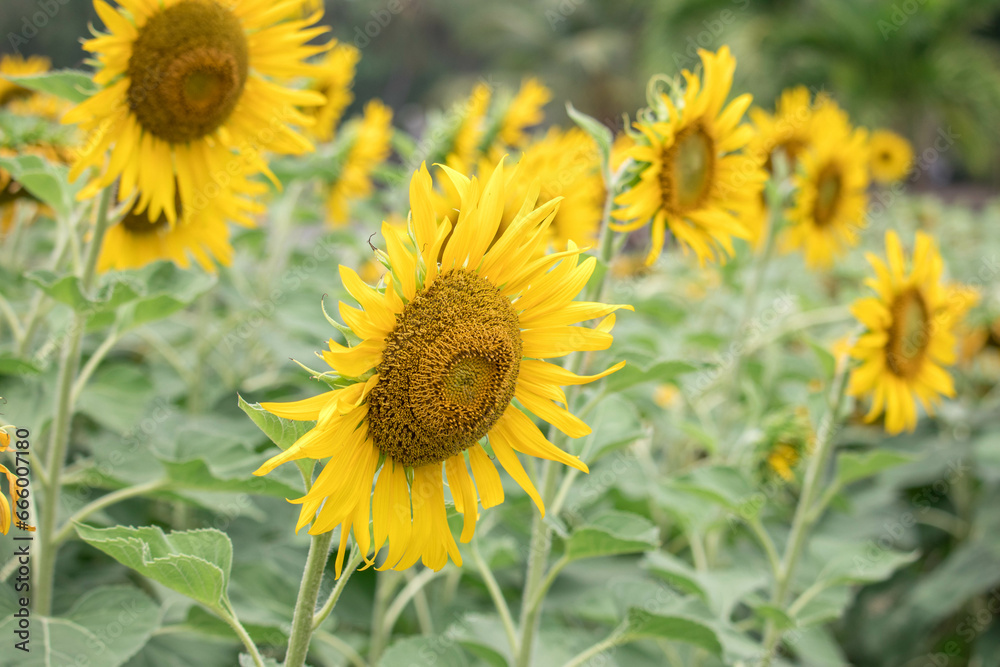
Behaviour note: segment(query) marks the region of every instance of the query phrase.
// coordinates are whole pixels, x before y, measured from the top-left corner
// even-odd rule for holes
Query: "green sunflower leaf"
[[[267,437],[282,450],[286,450],[294,444],[297,440],[314,426],[314,422],[293,421],[279,417],[263,409],[259,403],[249,404],[238,394],[238,405]],[[315,462],[311,459],[300,459],[295,461],[296,464],[307,478],[311,480],[313,467]]]
[[[710,626],[696,619],[680,615],[660,614],[636,608],[630,608],[623,628],[622,643],[639,639],[663,639],[691,644],[718,656],[722,655],[722,646],[717,634]]]
[[[601,153],[602,161],[602,165],[607,165],[610,159],[610,153],[613,140],[612,132],[602,123],[596,119],[578,110],[568,101],[566,105],[567,112],[571,119],[592,138],[597,144]]]
[[[587,524],[575,530],[566,542],[566,558],[571,561],[581,559],[644,552],[658,548],[660,541],[658,528],[647,519],[639,515],[620,511],[610,511],[600,515]]]
[[[40,92],[50,94],[77,104],[84,101],[97,92],[98,87],[87,73],[75,70],[63,69],[32,75],[4,77],[21,87]]]
[[[443,637],[410,637],[396,642],[388,648],[378,663],[379,667],[466,667],[468,663],[465,656],[452,638]]]
[[[837,468],[836,483],[840,488],[888,469],[913,461],[913,457],[907,454],[894,451],[877,449],[872,451],[860,453],[845,452],[840,454],[837,459]]]
[[[138,589],[123,586],[97,588],[84,594],[63,618],[31,616],[31,634],[28,652],[23,653],[10,646],[5,648],[5,655],[18,657],[15,664],[26,667],[55,667],[59,665],[98,665],[116,667],[123,664],[141,649],[160,625],[162,611],[159,605]],[[4,622],[0,624],[0,631],[12,643],[20,641],[13,633],[17,630],[18,619],[6,613]]]
[[[61,218],[69,218],[74,205],[75,190],[70,184],[68,178],[69,169],[61,165],[56,165],[37,155],[21,155],[16,157],[0,157],[0,168],[7,170],[13,179],[23,186],[29,193],[40,201],[52,207]]]
[[[225,533],[212,529],[196,530],[166,534],[158,527],[145,527],[137,528],[118,526],[106,529],[101,529],[77,523],[76,530],[81,539],[137,572],[220,613],[224,613],[232,561],[232,545]]]

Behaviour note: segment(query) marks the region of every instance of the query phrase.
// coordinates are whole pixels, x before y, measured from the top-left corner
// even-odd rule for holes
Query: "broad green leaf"
[[[440,637],[410,637],[396,642],[387,649],[378,663],[379,667],[466,667],[468,662],[454,639],[442,636]]]
[[[795,616],[796,623],[801,627],[805,627],[824,624],[841,618],[845,610],[854,598],[854,594],[851,588],[845,586],[825,589],[802,607]]]
[[[313,427],[314,423],[288,420],[277,416],[263,409],[259,403],[249,404],[242,397],[238,395],[238,405],[273,443],[283,450],[287,449],[309,430]]]
[[[27,653],[14,648],[17,619],[6,615],[0,627],[6,642],[2,655],[17,657],[13,663],[0,660],[1,664],[15,664],[21,667],[62,667],[66,665],[100,665],[104,667],[119,667],[141,649],[160,625],[161,607],[137,588],[117,586],[95,589],[84,594],[63,618],[30,616],[31,634]]]
[[[571,561],[586,558],[591,558],[649,551],[657,548],[660,542],[658,528],[647,519],[639,515],[621,511],[609,511],[574,531],[566,543],[566,557]]]
[[[825,565],[816,579],[827,586],[872,583],[887,579],[897,570],[915,561],[920,556],[918,551],[905,552],[883,549],[873,542],[865,543],[857,542],[838,552],[830,553],[828,549],[823,550]]]
[[[226,597],[232,560],[232,545],[225,533],[212,529],[175,532],[165,535],[159,527],[116,527],[105,529],[94,528],[83,524],[76,524],[76,530],[81,539],[137,572],[214,610],[221,610]]]
[[[485,663],[493,667],[507,667],[511,660],[510,651],[501,622],[497,616],[477,613],[469,613],[457,620],[446,632],[446,636],[452,638]]]
[[[834,377],[836,366],[836,360],[829,347],[815,340],[810,337],[806,337],[806,341],[816,356],[823,370],[824,378],[829,379]]]
[[[876,450],[862,453],[844,452],[838,456],[836,483],[841,487],[871,476],[888,469],[913,461],[913,457],[904,453],[887,450]]]
[[[91,76],[84,72],[75,70],[64,69],[26,76],[4,76],[10,81],[24,88],[50,94],[75,103],[83,102],[96,92],[98,88]]]
[[[603,164],[607,164],[610,158],[610,152],[613,139],[612,132],[606,126],[596,119],[578,110],[568,101],[566,105],[567,112],[571,119],[592,138],[597,144],[601,153]]]
[[[740,471],[731,467],[718,465],[701,467],[674,481],[671,486],[679,490],[701,497],[745,518],[756,515],[761,505],[753,500],[757,493]]]
[[[38,366],[27,360],[8,355],[2,355],[0,358],[0,375],[36,375],[42,371]]]
[[[717,656],[722,656],[722,647],[715,630],[699,620],[679,615],[662,615],[636,608],[629,610],[623,634],[623,641],[648,638],[682,642],[697,646]]]
[[[8,171],[14,179],[39,200],[55,209],[59,216],[65,218],[69,216],[73,207],[74,190],[70,185],[68,179],[69,168],[61,165],[56,165],[36,155],[23,155],[15,157],[0,157],[0,167]]]
[[[182,269],[171,262],[161,261],[135,272],[126,273],[130,281],[142,286],[141,298],[135,301],[125,323],[126,328],[133,328],[149,322],[164,318],[182,309],[193,302],[217,283],[216,277],[201,271],[193,271]]]
[[[27,273],[26,277],[53,299],[78,311],[87,311],[91,314],[113,310],[139,297],[140,293],[135,282],[130,280],[123,280],[120,274],[101,285],[92,298],[85,295],[78,276],[60,276],[50,271],[38,270]]]
[[[788,615],[784,610],[770,603],[762,603],[753,607],[755,614],[763,620],[772,622],[780,630],[788,630],[796,625],[795,620]]]
[[[172,488],[180,490],[185,489],[256,494],[285,499],[301,496],[301,491],[269,477],[255,477],[248,473],[241,476],[225,478],[219,477],[205,460],[200,458],[181,462],[177,461],[160,460],[172,482]]]
[[[669,360],[655,363],[645,368],[635,364],[629,364],[604,380],[604,389],[608,394],[620,392],[633,386],[647,382],[654,381],[661,383],[669,383],[684,374],[696,371],[698,367],[685,361]]]
[[[644,568],[654,573],[676,588],[684,592],[695,594],[707,601],[708,596],[698,579],[698,574],[693,567],[686,562],[670,553],[659,551],[646,554],[643,563]]]
[[[120,434],[126,434],[147,415],[151,403],[155,397],[155,391],[153,383],[142,367],[131,363],[111,362],[101,366],[94,375],[86,391],[81,394],[77,409],[107,428]]]

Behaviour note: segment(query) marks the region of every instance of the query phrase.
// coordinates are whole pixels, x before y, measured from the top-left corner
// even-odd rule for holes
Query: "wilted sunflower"
[[[527,128],[540,124],[544,119],[543,107],[552,99],[551,91],[535,78],[528,78],[523,81],[519,90],[512,100],[501,118],[499,132],[499,139],[504,145],[512,147],[521,147],[529,141],[530,137],[525,131]]]
[[[651,265],[661,253],[667,226],[685,250],[693,250],[702,264],[709,259],[723,261],[734,253],[732,237],[750,239],[751,233],[744,218],[754,211],[766,178],[765,172],[743,150],[753,136],[753,128],[740,122],[752,99],[749,94],[742,94],[724,107],[731,88],[736,62],[725,45],[716,53],[699,50],[704,70],[702,78],[685,69],[682,73],[687,83],[681,103],[676,104],[666,95],[660,95],[668,118],[636,122],[634,126],[645,138],[628,151],[629,157],[643,165],[640,182],[616,197],[619,207],[612,215],[621,222],[613,227],[619,231],[631,231],[652,222],[652,246],[646,261]]]
[[[320,70],[310,86],[325,96],[327,102],[311,111],[306,108],[305,113],[315,116],[315,123],[310,129],[311,134],[319,141],[328,141],[332,139],[345,109],[350,105],[354,98],[352,90],[357,63],[360,59],[360,51],[352,45],[339,43],[335,43],[319,64]]]
[[[868,331],[858,339],[850,354],[863,362],[851,375],[847,392],[854,396],[871,394],[874,400],[865,420],[872,421],[885,411],[885,429],[891,434],[914,429],[917,421],[915,397],[930,414],[941,395],[954,396],[952,379],[942,366],[954,364],[956,357],[956,339],[954,330],[967,309],[976,302],[975,293],[969,288],[943,285],[941,279],[943,264],[935,243],[930,236],[918,231],[911,269],[907,274],[903,251],[897,234],[891,230],[886,233],[887,264],[870,252],[867,257],[877,277],[865,280],[878,296],[859,299],[852,305],[852,312]]]
[[[913,151],[908,141],[901,136],[891,131],[882,129],[872,131],[869,142],[869,162],[872,178],[879,183],[890,183],[903,179],[909,173],[913,160]]]
[[[100,172],[80,193],[87,198],[120,179],[119,202],[139,188],[148,199],[149,216],[155,220],[163,211],[171,224],[177,220],[175,203],[178,187],[182,203],[193,199],[198,162],[207,151],[232,161],[234,149],[249,166],[271,175],[261,151],[296,154],[312,149],[309,141],[291,126],[311,123],[298,107],[323,105],[325,98],[318,92],[288,88],[277,81],[296,76],[314,76],[318,67],[303,60],[328,48],[305,44],[328,29],[314,26],[321,12],[303,20],[287,20],[300,9],[301,1],[221,0],[118,0],[118,9],[101,0],[94,0],[95,9],[109,31],[83,43],[101,66],[93,79],[104,88],[66,114],[62,122],[79,124],[90,136],[70,174],[74,180],[91,165]]]
[[[333,370],[335,390],[294,403],[264,403],[261,407],[282,418],[319,421],[289,449],[266,462],[255,474],[264,475],[282,463],[304,458],[329,460],[305,496],[292,502],[302,504],[297,530],[311,522],[310,534],[319,534],[341,526],[337,576],[351,529],[364,555],[390,544],[382,568],[406,569],[419,560],[434,570],[462,560],[447,522],[442,474],[443,466],[457,511],[465,516],[461,541],[471,540],[478,516],[476,491],[486,509],[504,501],[503,488],[487,448],[544,512],[540,497],[515,452],[557,461],[587,471],[586,464],[552,445],[524,410],[530,411],[571,437],[585,436],[591,429],[567,409],[561,385],[588,383],[620,369],[624,362],[594,376],[579,376],[545,360],[582,350],[604,350],[611,344],[615,309],[631,307],[572,301],[586,284],[597,263],[593,257],[579,262],[580,249],[539,257],[559,201],[551,201],[536,207],[533,198],[526,199],[516,220],[494,244],[503,209],[505,179],[502,161],[484,184],[444,168],[463,197],[457,223],[437,222],[432,207],[432,181],[423,165],[410,182],[410,232],[405,236],[383,223],[387,252],[383,258],[391,267],[383,288],[368,287],[351,268],[339,268],[345,286],[362,310],[340,303],[340,315],[360,342],[348,348],[331,340],[323,356]],[[595,329],[570,325],[596,318],[604,318]]]
[[[331,184],[327,199],[328,214],[332,223],[336,225],[347,222],[350,202],[368,196],[373,188],[371,177],[375,168],[387,159],[390,153],[392,136],[392,110],[377,100],[370,100],[366,106],[355,136],[336,180]]]
[[[862,128],[852,128],[846,114],[833,103],[828,103],[815,111],[814,130],[809,149],[798,156],[799,167],[793,178],[796,188],[792,206],[785,212],[789,223],[784,233],[783,249],[787,252],[802,248],[807,266],[827,267],[848,248],[858,243],[857,232],[863,225],[868,201],[867,189],[869,185],[867,131]]]

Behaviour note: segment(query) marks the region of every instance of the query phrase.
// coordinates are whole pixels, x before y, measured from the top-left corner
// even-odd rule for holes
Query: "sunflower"
[[[867,141],[867,131],[862,128],[853,129],[845,113],[832,103],[815,110],[814,131],[809,150],[801,154],[797,160],[798,168],[793,178],[796,189],[792,205],[785,213],[789,223],[784,233],[783,250],[787,252],[803,248],[806,264],[811,267],[827,267],[848,248],[857,244],[857,230],[863,227],[868,200],[867,190],[869,183]]]
[[[300,0],[118,0],[118,9],[101,0],[94,0],[94,6],[110,33],[98,33],[84,44],[101,66],[93,80],[103,88],[63,116],[63,123],[77,123],[89,136],[70,175],[75,180],[87,167],[97,167],[98,173],[79,195],[86,199],[119,180],[119,202],[141,189],[152,220],[164,212],[169,222],[177,222],[176,197],[185,205],[198,195],[195,177],[209,152],[224,163],[238,160],[274,178],[261,155],[263,150],[296,155],[312,149],[310,142],[291,125],[309,125],[312,121],[297,108],[322,105],[326,99],[316,91],[294,90],[279,81],[294,76],[315,76],[320,68],[303,61],[328,47],[305,44],[328,29],[314,26],[321,12],[302,20],[287,20],[300,6]]]
[[[330,219],[335,225],[344,224],[348,219],[350,201],[364,198],[370,194],[373,188],[371,176],[375,168],[386,160],[390,152],[392,136],[392,111],[378,100],[371,100],[366,106],[355,137],[348,152],[338,177],[331,185],[327,199],[327,208]]]
[[[552,95],[549,89],[534,78],[528,78],[523,81],[519,90],[512,100],[501,118],[499,132],[499,141],[510,147],[520,147],[525,145],[530,138],[524,129],[540,124],[544,119],[543,107],[551,100]]]
[[[852,312],[867,329],[852,348],[851,355],[862,362],[851,374],[848,393],[855,396],[872,394],[874,400],[865,420],[872,421],[885,411],[885,428],[891,434],[914,429],[917,421],[915,397],[930,414],[941,395],[954,396],[952,379],[943,367],[956,361],[956,339],[954,331],[964,314],[976,301],[976,294],[970,288],[943,285],[941,279],[943,264],[935,243],[928,235],[917,231],[911,270],[906,272],[904,254],[897,234],[891,230],[886,233],[887,263],[872,254],[867,255],[876,276],[865,281],[878,295],[860,299],[852,305]]]
[[[909,172],[913,161],[913,151],[908,141],[900,135],[888,130],[879,129],[872,131],[869,142],[869,164],[872,178],[879,183],[891,183],[905,178]]]
[[[682,73],[687,83],[681,102],[676,105],[667,95],[661,95],[662,104],[667,111],[667,118],[639,121],[634,126],[645,138],[628,151],[628,156],[643,166],[639,182],[616,197],[619,208],[612,215],[620,222],[614,226],[617,231],[631,231],[652,222],[652,247],[645,261],[651,265],[661,253],[667,226],[685,250],[693,250],[702,264],[709,259],[723,261],[734,253],[732,237],[748,239],[751,235],[744,218],[752,212],[766,179],[765,172],[743,151],[753,136],[753,128],[739,124],[752,99],[749,94],[742,95],[723,107],[731,87],[736,62],[725,45],[716,53],[699,50],[704,69],[702,79],[685,69]]]
[[[446,158],[447,165],[459,171],[467,172],[474,166],[479,154],[485,130],[485,118],[492,95],[491,88],[484,83],[479,83],[475,87],[467,101],[460,107],[462,112],[461,119],[452,138],[450,151]]]
[[[313,82],[311,87],[325,96],[327,102],[314,110],[315,123],[310,129],[311,134],[319,141],[327,141],[331,140],[344,111],[354,99],[352,90],[357,64],[360,59],[360,51],[352,45],[339,43],[335,43],[319,64],[321,71]],[[308,114],[309,110],[304,111]]]
[[[26,59],[19,55],[5,55],[0,58],[0,107],[6,107],[16,100],[32,97],[37,93],[8,80],[7,76],[19,77],[44,73],[50,70],[51,62],[48,58],[39,56],[32,56]]]
[[[0,474],[7,479],[9,500],[0,490],[0,534],[7,535],[14,518],[14,510],[17,500],[21,498],[16,475],[0,463]],[[5,427],[0,426],[0,454],[8,449],[10,441],[10,435]],[[35,527],[29,526],[24,529],[34,533]]]
[[[253,214],[261,212],[264,208],[250,198],[262,194],[266,189],[265,184],[237,178],[225,189],[220,188],[214,196],[195,200],[188,205],[177,202],[178,221],[171,223],[162,210],[157,218],[151,218],[148,207],[140,207],[141,193],[134,199],[120,219],[105,232],[97,265],[97,271],[136,269],[160,260],[168,260],[185,269],[190,265],[189,255],[206,271],[215,273],[217,262],[225,266],[231,264],[233,253],[227,219],[248,227],[254,226]]]
[[[560,462],[587,472],[586,464],[551,444],[525,411],[529,411],[572,437],[585,436],[591,429],[569,411],[561,385],[590,383],[623,367],[624,361],[595,376],[579,376],[547,361],[580,350],[605,350],[611,343],[615,309],[632,307],[573,301],[596,267],[595,257],[579,262],[581,250],[572,245],[566,252],[538,257],[559,201],[535,206],[534,198],[526,198],[516,219],[493,245],[503,210],[505,178],[502,160],[484,184],[444,168],[463,198],[456,223],[438,222],[432,208],[432,179],[423,165],[410,183],[411,222],[406,236],[383,223],[387,251],[382,258],[391,267],[381,288],[368,287],[351,268],[339,268],[345,287],[362,309],[340,303],[340,315],[360,341],[350,348],[331,340],[323,357],[332,369],[332,391],[298,402],[261,404],[268,412],[292,420],[318,420],[316,425],[286,451],[270,459],[254,473],[260,476],[289,461],[306,458],[329,460],[304,497],[291,501],[302,505],[296,530],[310,523],[311,535],[341,527],[336,573],[340,575],[346,542],[351,529],[363,553],[380,551],[388,539],[388,553],[381,567],[402,570],[421,560],[429,569],[442,569],[449,557],[460,566],[462,560],[447,522],[442,472],[444,468],[457,511],[465,517],[460,541],[471,540],[478,515],[477,490],[485,509],[502,503],[505,494],[492,460],[494,456],[544,512],[541,499],[515,452]],[[604,318],[595,329],[570,325],[596,318]]]

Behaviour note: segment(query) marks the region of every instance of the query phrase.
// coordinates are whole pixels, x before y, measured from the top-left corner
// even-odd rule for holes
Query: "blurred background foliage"
[[[653,74],[696,65],[696,50],[729,44],[740,62],[735,89],[751,90],[760,105],[769,106],[783,88],[798,83],[832,92],[860,124],[893,128],[913,140],[918,153],[949,127],[957,137],[958,150],[938,162],[919,186],[941,186],[952,183],[995,184],[1000,176],[1000,126],[994,116],[1000,105],[1000,0],[686,0],[647,2],[636,0],[517,0],[487,3],[452,0],[327,0],[325,21],[335,37],[360,47],[363,55],[355,88],[358,101],[378,96],[392,106],[405,129],[419,132],[426,106],[442,106],[462,97],[477,79],[514,86],[525,75],[535,75],[553,89],[555,100],[565,99],[610,125],[621,124],[620,110],[634,110],[643,104],[643,83]],[[96,17],[91,2],[51,0],[59,12],[34,34],[26,22],[40,7],[37,0],[5,0],[0,22],[3,50],[50,56],[56,67],[79,67],[85,57],[77,42]],[[550,108],[549,121],[564,122],[564,111]]]

